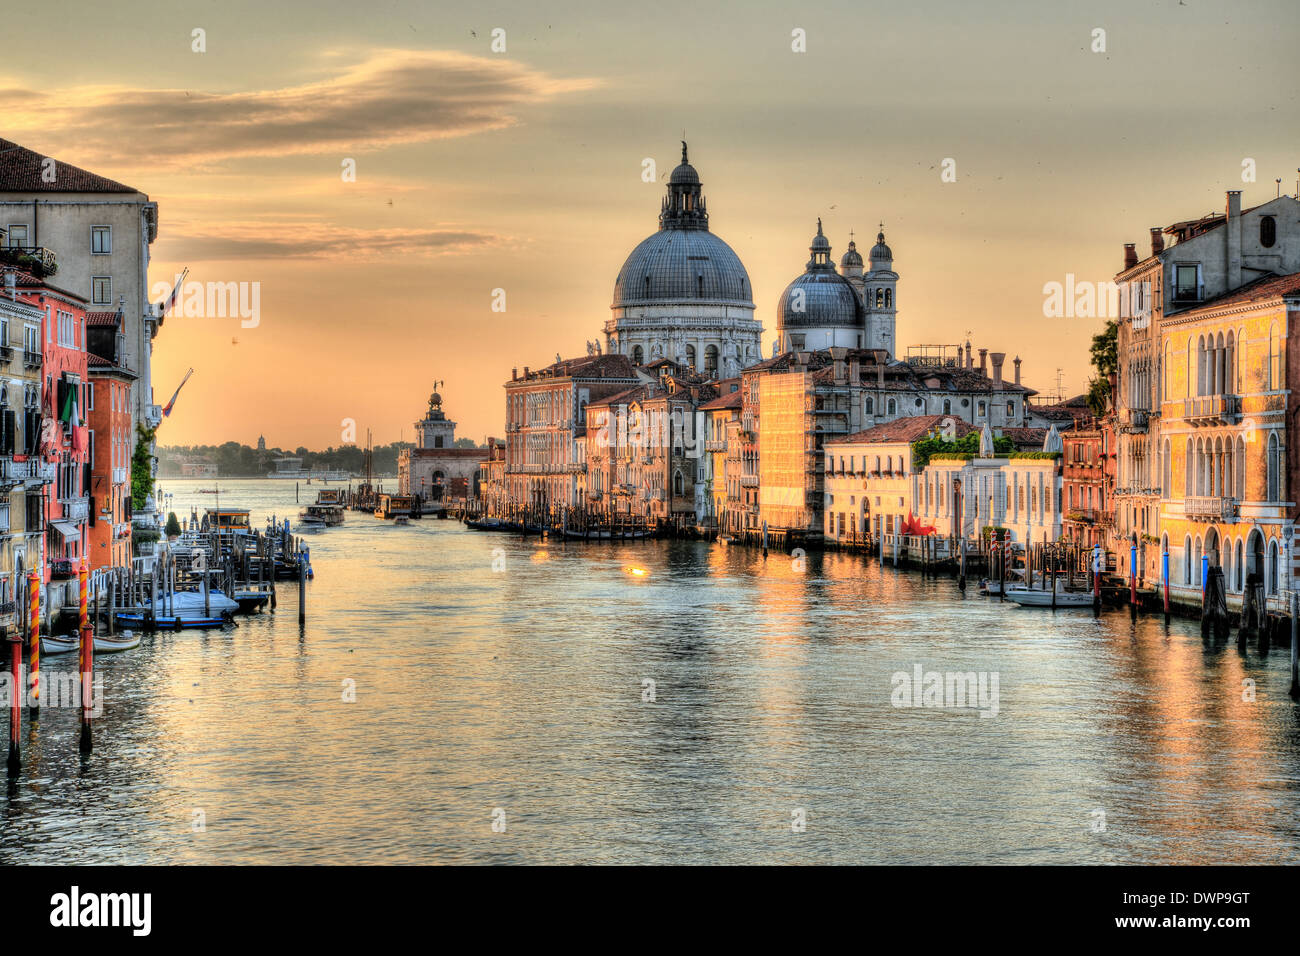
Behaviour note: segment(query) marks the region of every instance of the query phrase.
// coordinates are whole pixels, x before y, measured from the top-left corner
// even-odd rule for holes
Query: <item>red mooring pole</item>
[[[81,638],[81,682],[82,710],[80,744],[80,753],[89,754],[92,749],[91,715],[93,690],[92,681],[93,659],[93,633],[88,613],[88,568],[84,555],[79,570],[79,618]]]
[[[40,628],[39,624],[40,576],[35,570],[29,573],[29,593],[28,628],[30,651],[31,692],[29,716],[33,721],[39,717],[40,701],[39,663],[40,657]]]

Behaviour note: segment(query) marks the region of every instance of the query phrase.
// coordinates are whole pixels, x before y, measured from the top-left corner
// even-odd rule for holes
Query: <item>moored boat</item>
[[[115,636],[103,635],[96,635],[93,644],[95,653],[114,653],[133,649],[140,644],[141,638],[139,634],[131,631],[124,631],[120,634]]]
[[[76,637],[65,635],[42,635],[40,639],[41,645],[41,653],[46,655],[67,653],[78,651],[80,647],[80,640]]]
[[[1054,596],[1052,590],[1020,586],[1007,588],[1005,598],[1023,607],[1066,608],[1093,607],[1094,602],[1093,592],[1057,589]]]

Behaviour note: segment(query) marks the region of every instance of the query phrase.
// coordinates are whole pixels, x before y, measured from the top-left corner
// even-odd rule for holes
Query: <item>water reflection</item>
[[[76,713],[48,710],[23,730],[25,769],[0,806],[0,853],[7,862],[220,862],[1297,862],[1299,742],[1285,651],[1202,641],[1193,624],[1109,613],[1027,611],[959,592],[950,579],[929,580],[842,554],[791,556],[686,542],[586,543],[502,537],[428,519],[403,528],[350,512],[345,525],[314,536],[307,627],[298,629],[295,587],[280,591],[280,609],[220,632],[156,635],[128,654],[103,659],[107,699],[91,759],[76,753]],[[974,711],[891,707],[891,674],[917,666],[942,672],[997,672],[1001,691],[999,716],[983,720]],[[287,482],[233,483],[222,501],[288,516],[297,511]],[[205,503],[194,482],[174,482],[178,511]],[[793,810],[806,812],[807,832],[791,832]],[[1243,700],[1243,679],[1254,680],[1255,700]],[[1097,809],[1105,812],[1105,831],[1091,832]],[[505,833],[492,832],[496,810],[504,812]]]

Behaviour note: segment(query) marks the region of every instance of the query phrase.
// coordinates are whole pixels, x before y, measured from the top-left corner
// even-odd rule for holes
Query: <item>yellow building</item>
[[[810,411],[812,392],[809,372],[798,371],[779,375],[764,376],[759,382],[759,401],[761,412],[761,425],[758,436],[759,492],[759,518],[772,530],[785,530],[822,532],[820,470]]]
[[[1162,324],[1161,441],[1159,452],[1162,494],[1160,506],[1161,548],[1169,550],[1171,593],[1199,603],[1202,583],[1202,558],[1208,558],[1207,566],[1222,565],[1230,602],[1239,605],[1248,580],[1258,575],[1272,604],[1280,603],[1282,592],[1293,587],[1287,551],[1294,509],[1287,473],[1288,409],[1294,405],[1288,381],[1296,372],[1288,368],[1289,338],[1300,308],[1300,272],[1289,276],[1264,278],[1191,309],[1165,316]]]

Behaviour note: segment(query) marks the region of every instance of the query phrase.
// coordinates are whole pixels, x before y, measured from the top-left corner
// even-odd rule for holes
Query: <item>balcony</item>
[[[1143,433],[1147,432],[1149,416],[1148,411],[1143,409],[1124,409],[1120,431],[1127,434]]]
[[[1240,396],[1229,394],[1220,394],[1184,399],[1184,419],[1194,426],[1203,426],[1227,424],[1234,424],[1240,413]]]
[[[727,449],[727,443],[725,439],[720,440],[706,440],[704,443],[705,451],[710,452],[725,452]]]
[[[38,278],[43,278],[56,275],[58,270],[55,254],[51,250],[41,247],[13,245],[0,249],[0,263],[16,266]]]
[[[1184,498],[1184,513],[1190,520],[1217,521],[1230,521],[1234,519],[1236,514],[1236,500],[1229,497],[1212,497],[1199,496]]]
[[[0,345],[0,362],[7,364],[8,362],[12,360],[14,353],[14,348],[7,345]]]
[[[63,520],[78,523],[87,521],[89,516],[89,503],[86,497],[60,499],[63,509]]]
[[[758,487],[759,481],[759,477],[756,475],[740,475],[739,482],[742,487]]]
[[[23,362],[25,368],[40,368],[42,365],[42,357],[41,353],[31,351],[24,349],[23,354]]]

